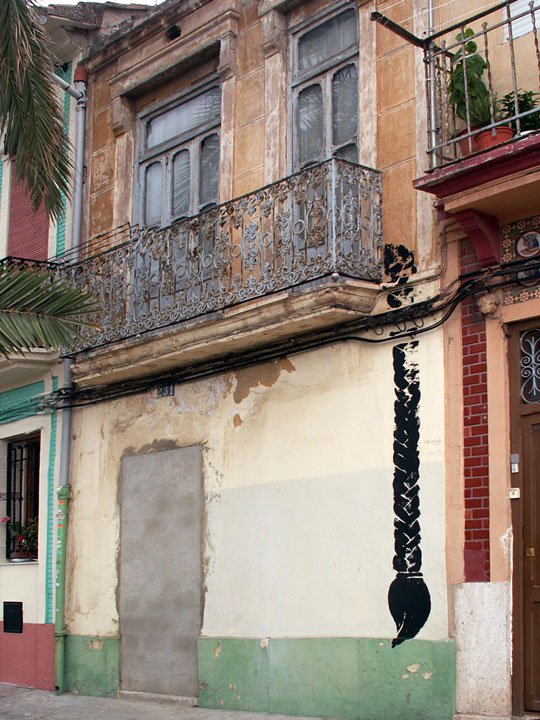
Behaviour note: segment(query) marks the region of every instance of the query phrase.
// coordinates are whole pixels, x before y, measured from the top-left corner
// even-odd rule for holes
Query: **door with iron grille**
[[[514,643],[514,712],[540,711],[540,320],[512,328],[510,360],[512,424],[511,484],[520,494],[512,502],[514,534],[514,614],[513,621]]]

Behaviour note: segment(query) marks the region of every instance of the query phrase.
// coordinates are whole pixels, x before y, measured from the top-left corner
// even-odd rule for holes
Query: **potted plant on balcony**
[[[13,522],[9,521],[6,523],[12,543],[14,542],[13,548],[10,553],[10,560],[31,560],[37,557],[38,541],[38,518],[36,516],[24,526],[19,522]]]
[[[525,134],[540,130],[540,108],[535,112],[530,112],[539,107],[540,93],[531,90],[525,91],[518,89],[516,93],[517,99],[512,91],[503,96],[501,100],[501,105],[505,118],[510,118],[516,116],[516,107],[515,98],[517,101],[517,114],[530,113],[520,118],[520,133]],[[511,123],[514,133],[518,132],[516,120]]]
[[[501,104],[496,95],[490,92],[482,78],[487,65],[485,60],[477,51],[477,44],[472,40],[465,41],[475,34],[471,27],[456,35],[456,40],[463,42],[462,46],[452,57],[450,79],[447,87],[449,104],[455,105],[456,116],[465,122],[467,128],[456,133],[456,137],[473,131],[473,136],[458,140],[462,154],[466,154],[498,144],[512,137],[513,133],[511,126],[502,125],[480,132],[481,128],[503,119]]]

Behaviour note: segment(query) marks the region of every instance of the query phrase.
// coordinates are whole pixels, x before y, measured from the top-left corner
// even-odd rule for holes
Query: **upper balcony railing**
[[[378,171],[337,159],[333,159],[312,166],[261,189],[161,229],[126,226],[88,245],[86,257],[73,262],[66,258],[59,266],[59,273],[99,299],[100,311],[90,320],[96,327],[83,328],[83,339],[65,350],[71,352],[95,347],[179,322],[334,274],[370,281],[380,281],[382,270],[382,230],[381,179]]]
[[[540,109],[538,105],[540,85],[540,58],[539,41],[540,19],[540,0],[533,0],[523,10],[523,2],[517,4],[517,0],[507,0],[433,35],[424,40],[428,100],[429,137],[428,148],[432,168],[444,165],[466,155],[540,131]]]

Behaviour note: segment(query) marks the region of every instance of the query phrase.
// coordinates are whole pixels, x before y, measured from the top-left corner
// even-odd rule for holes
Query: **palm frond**
[[[0,0],[0,132],[5,132],[7,153],[16,153],[15,165],[18,176],[25,181],[35,209],[43,202],[48,215],[56,219],[63,210],[64,198],[68,193],[71,165],[68,142],[64,132],[62,113],[50,75],[54,68],[51,54],[48,48],[43,30],[35,18],[36,8],[31,0]]]
[[[82,292],[62,279],[55,279],[51,273],[34,267],[18,267],[7,264],[0,267],[0,353],[5,356],[11,353],[18,353],[36,347],[55,349],[72,343],[73,339],[80,337],[80,326],[89,324],[80,317],[96,310],[96,302],[89,294]]]

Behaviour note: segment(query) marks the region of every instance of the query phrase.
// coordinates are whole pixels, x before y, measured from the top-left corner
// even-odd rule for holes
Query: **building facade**
[[[2,630],[0,634],[0,682],[12,682],[54,690],[56,557],[59,465],[62,412],[43,401],[64,385],[64,369],[55,352],[35,349],[16,357],[2,358],[0,365],[0,463],[2,470],[0,488],[0,601],[2,605]],[[46,259],[63,255],[71,246],[71,202],[66,197],[64,210],[56,222],[50,221],[42,205],[35,212],[24,182],[16,176],[14,159],[5,154],[3,144],[0,162],[0,255],[6,262],[49,266]],[[115,29],[121,19],[131,18],[141,11],[110,4],[105,10],[97,4],[83,3],[75,9],[64,6],[52,6],[38,10],[55,58],[57,75],[68,84],[72,82],[74,68],[91,39]],[[62,107],[67,136],[73,141],[75,124],[75,101],[59,89],[59,101]]]
[[[460,3],[382,2],[168,0],[91,47],[83,63],[89,75],[84,244],[61,271],[100,298],[101,311],[81,342],[72,346],[74,384],[65,610],[65,664],[62,682],[68,691],[102,695],[145,693],[195,699],[202,706],[348,718],[506,718],[537,708],[534,609],[534,488],[536,387],[538,203],[537,12],[518,0],[489,8]],[[480,109],[493,147],[480,146]],[[513,129],[502,141],[494,129],[506,124]]]

